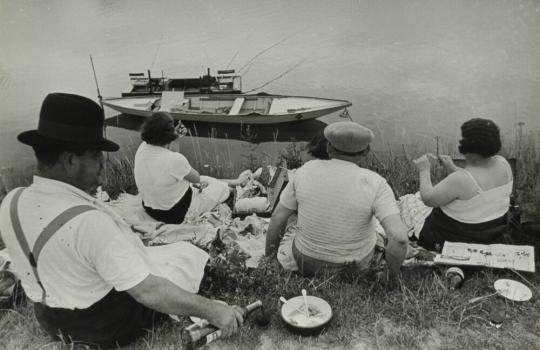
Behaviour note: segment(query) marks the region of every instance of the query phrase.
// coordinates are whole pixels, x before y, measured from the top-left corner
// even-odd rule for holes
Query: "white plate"
[[[189,316],[190,320],[194,323],[200,323],[203,319],[193,316]],[[228,305],[225,301],[217,300],[211,300],[213,301],[221,304]]]
[[[495,290],[501,295],[506,298],[515,301],[526,301],[532,298],[532,291],[526,286],[520,282],[508,279],[500,279],[494,282],[494,286]]]
[[[290,299],[282,305],[281,312],[281,316],[286,322],[295,327],[302,328],[312,328],[317,327],[326,323],[332,318],[332,310],[329,304],[323,299],[313,296],[306,296],[308,307],[309,309],[314,308],[318,313],[306,319],[304,308],[304,300],[302,296],[298,296]]]

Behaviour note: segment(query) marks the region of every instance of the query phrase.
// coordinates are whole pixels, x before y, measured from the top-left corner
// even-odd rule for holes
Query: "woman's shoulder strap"
[[[471,180],[477,189],[478,193],[483,192],[483,190],[480,186],[475,178],[467,169],[463,168],[462,170],[465,174],[469,175],[468,176]]]
[[[499,160],[500,162],[504,164],[506,170],[510,181],[513,181],[513,173],[512,168],[510,164],[506,158],[500,155],[495,155],[495,158]]]

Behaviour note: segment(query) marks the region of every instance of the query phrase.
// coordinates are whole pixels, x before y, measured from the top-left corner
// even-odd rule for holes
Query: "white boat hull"
[[[201,95],[184,97],[184,101],[193,107],[178,106],[166,110],[175,119],[185,121],[212,123],[251,124],[273,124],[314,119],[343,109],[351,105],[350,101],[308,97],[271,95],[236,95]],[[155,96],[108,98],[103,100],[103,105],[125,114],[148,117],[161,109],[155,105],[160,103],[160,98]]]

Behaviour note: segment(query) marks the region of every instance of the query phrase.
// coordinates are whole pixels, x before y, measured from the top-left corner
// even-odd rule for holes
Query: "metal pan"
[[[328,327],[333,316],[331,306],[323,299],[313,296],[306,296],[308,305],[309,315],[307,318],[305,315],[304,299],[301,295],[296,297],[292,298],[283,303],[280,314],[285,326],[292,332],[304,336],[313,336],[319,334]]]

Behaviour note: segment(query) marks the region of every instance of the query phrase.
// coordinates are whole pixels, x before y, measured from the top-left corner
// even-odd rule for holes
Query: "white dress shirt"
[[[92,205],[99,209],[85,212],[75,217],[57,231],[45,245],[39,257],[37,269],[46,292],[46,302],[48,306],[72,309],[77,308],[81,309],[86,308],[98,301],[114,288],[118,291],[124,291],[132,288],[144,280],[152,271],[151,264],[144,251],[144,246],[141,241],[122,220],[101,202],[75,187],[63,182],[35,176],[33,184],[22,192],[18,206],[19,217],[22,228],[31,250],[38,236],[47,224],[66,209],[79,205]],[[21,279],[23,287],[29,298],[35,302],[41,301],[42,290],[37,283],[34,274],[26,256],[25,256],[13,231],[10,214],[10,205],[14,191],[10,191],[0,207],[0,232],[10,254],[17,276]]]

